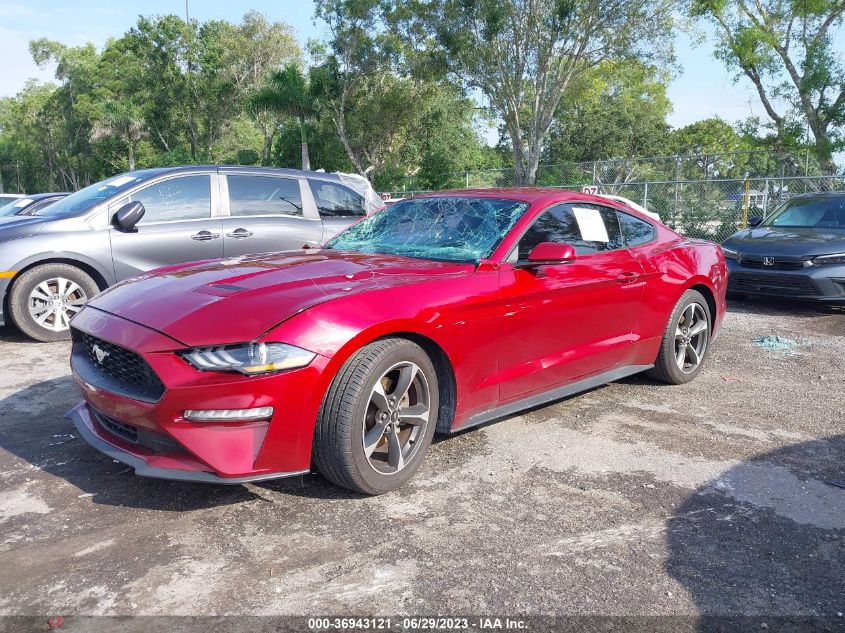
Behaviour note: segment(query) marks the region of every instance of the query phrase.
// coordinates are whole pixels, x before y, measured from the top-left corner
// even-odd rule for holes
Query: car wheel
[[[9,296],[9,309],[12,320],[16,327],[31,338],[44,342],[64,340],[69,338],[69,321],[84,305],[87,301],[99,292],[98,286],[90,276],[78,268],[67,264],[45,264],[31,269],[22,274],[13,284]]]
[[[682,384],[691,381],[700,372],[709,349],[712,319],[708,303],[700,292],[688,289],[683,295],[673,311],[662,339],[659,351],[654,368],[648,372],[651,377],[669,384]]]
[[[315,466],[328,479],[338,485],[358,492],[375,495],[395,490],[405,483],[420,466],[435,431],[439,404],[437,375],[430,358],[422,348],[407,339],[391,338],[377,341],[363,347],[346,362],[333,381],[324,399],[315,428],[313,453]]]

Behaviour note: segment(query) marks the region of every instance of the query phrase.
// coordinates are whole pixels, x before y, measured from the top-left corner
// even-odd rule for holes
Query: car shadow
[[[80,438],[72,424],[63,415],[80,400],[79,390],[72,378],[68,375],[33,384],[0,400],[0,448],[42,471],[65,480],[80,490],[80,494],[91,494],[93,503],[109,505],[179,512],[238,503],[258,499],[257,495],[244,486],[211,485],[153,479],[136,476],[132,469],[97,451]],[[6,467],[10,470],[15,469],[10,462]]]
[[[702,616],[701,630],[747,629],[775,628],[783,631],[789,618],[798,630],[842,630],[845,626],[841,613],[845,608],[845,434],[792,445],[741,463],[726,471],[688,497],[667,522],[668,553],[667,572],[686,588]],[[725,618],[756,617],[754,621],[728,623]]]
[[[16,328],[13,326],[8,324],[4,326],[0,326],[0,342],[19,343],[29,342],[37,343],[30,339]]]
[[[768,315],[784,315],[809,318],[814,318],[820,315],[845,315],[845,304],[838,305],[825,303],[791,300],[780,300],[773,298],[750,298],[740,299],[728,298],[728,312],[733,312],[745,314]]]

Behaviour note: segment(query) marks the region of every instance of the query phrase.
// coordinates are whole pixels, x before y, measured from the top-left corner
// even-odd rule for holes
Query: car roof
[[[259,166],[227,165],[187,165],[183,166],[162,167],[142,169],[126,173],[143,178],[148,178],[168,174],[189,173],[199,171],[218,171],[222,173],[236,173],[240,172],[252,174],[267,175],[278,175],[304,177],[335,181],[340,181],[339,175],[335,173],[302,170],[289,168],[282,168]]]
[[[64,197],[70,194],[67,192],[53,192],[51,193],[43,193],[31,194],[24,197],[36,201],[52,197]]]
[[[646,217],[638,209],[631,207],[623,202],[567,189],[548,187],[520,187],[518,188],[494,188],[450,190],[421,195],[416,197],[442,197],[493,198],[513,200],[542,205],[551,204],[557,202],[578,201],[608,206],[635,213],[639,217]]]

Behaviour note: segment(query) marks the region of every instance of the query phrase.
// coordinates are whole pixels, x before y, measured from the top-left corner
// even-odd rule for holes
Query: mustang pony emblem
[[[110,352],[102,349],[97,345],[95,344],[92,349],[93,352],[99,364],[103,363],[104,359],[110,355]]]

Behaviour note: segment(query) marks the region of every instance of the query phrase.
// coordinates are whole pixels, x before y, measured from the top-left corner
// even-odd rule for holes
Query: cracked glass
[[[530,205],[524,202],[503,199],[455,197],[438,197],[407,200],[396,203],[354,225],[330,241],[325,247],[333,249],[399,255],[424,259],[461,262],[476,262],[490,256]]]

